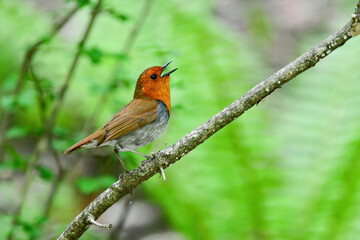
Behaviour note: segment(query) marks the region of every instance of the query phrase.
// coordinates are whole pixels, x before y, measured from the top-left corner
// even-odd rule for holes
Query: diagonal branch
[[[360,1],[359,1],[351,20],[340,30],[336,34],[332,35],[315,47],[310,49],[298,58],[255,86],[244,95],[200,126],[163,151],[157,152],[153,157],[142,162],[141,166],[132,171],[120,175],[119,180],[113,184],[99,196],[81,212],[65,230],[58,239],[78,239],[91,225],[88,219],[92,217],[96,219],[118,200],[126,195],[143,182],[147,180],[159,172],[161,167],[166,168],[180,159],[206,140],[222,128],[240,116],[246,111],[255,105],[278,88],[301,73],[316,65],[319,61],[344,44],[351,38],[360,34]]]

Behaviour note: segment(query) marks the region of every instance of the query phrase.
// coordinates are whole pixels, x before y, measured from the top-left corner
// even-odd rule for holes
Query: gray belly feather
[[[101,145],[101,146],[108,145],[116,146],[120,151],[129,151],[126,149],[130,149],[134,150],[138,148],[142,147],[152,142],[158,138],[164,131],[166,127],[167,123],[169,119],[169,114],[165,104],[161,101],[158,101],[159,103],[157,110],[157,115],[155,120],[140,128],[125,135]]]

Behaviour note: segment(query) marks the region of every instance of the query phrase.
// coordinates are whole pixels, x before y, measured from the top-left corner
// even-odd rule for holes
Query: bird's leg
[[[129,151],[135,153],[144,157],[148,159],[149,158],[151,158],[151,156],[149,156],[134,150],[129,148],[126,148],[126,151]]]
[[[151,158],[151,156],[149,156],[134,150],[129,148],[126,148],[126,150],[137,154],[146,158],[147,159]],[[142,162],[141,160],[140,164],[140,168],[143,169]]]
[[[124,170],[124,171],[128,172],[128,170],[125,165],[120,155],[119,150],[115,147],[114,146],[114,151],[118,157]]]
[[[132,149],[126,148],[126,150],[137,154],[142,156],[146,158],[147,159],[151,158],[151,156],[149,156],[139,152]],[[162,176],[164,180],[165,182],[166,180],[166,178],[165,173],[162,167],[160,167],[160,173]],[[142,161],[140,164],[140,168],[144,168],[142,166]],[[154,156],[154,155],[152,152],[152,156],[153,158]],[[165,149],[167,145],[167,144],[166,142]]]

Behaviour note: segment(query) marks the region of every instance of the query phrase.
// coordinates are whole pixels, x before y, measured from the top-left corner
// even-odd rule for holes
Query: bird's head
[[[171,109],[170,96],[170,74],[177,70],[177,68],[172,70],[168,72],[165,71],[166,67],[171,63],[171,61],[162,66],[157,66],[151,67],[143,71],[139,77],[137,83],[134,95],[134,99],[148,99],[161,100],[166,106],[170,114]]]

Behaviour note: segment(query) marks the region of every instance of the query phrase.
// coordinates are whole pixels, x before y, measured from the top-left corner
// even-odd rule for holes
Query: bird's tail
[[[94,147],[99,146],[103,141],[105,137],[106,133],[104,129],[102,128],[101,128],[89,136],[75,144],[69,148],[63,153],[66,155],[68,155],[78,150],[79,150],[85,145],[89,144],[94,143]],[[96,141],[95,143],[93,142]]]

